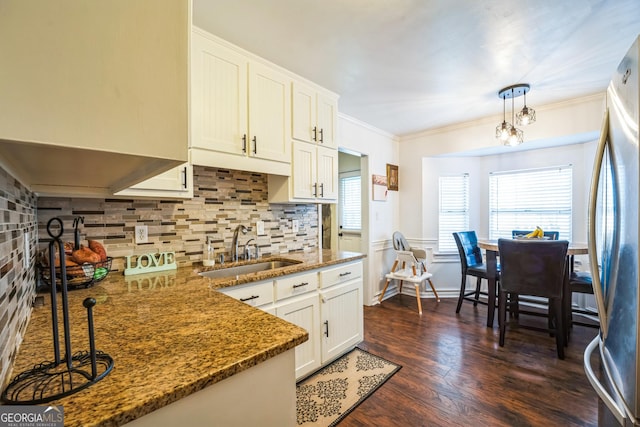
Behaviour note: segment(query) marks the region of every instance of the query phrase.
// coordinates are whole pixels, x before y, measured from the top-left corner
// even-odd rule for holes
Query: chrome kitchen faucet
[[[240,231],[244,234],[248,233],[248,228],[245,226],[240,224],[235,228],[232,241],[231,252],[231,257],[233,262],[238,261],[239,256],[238,255],[238,235]]]

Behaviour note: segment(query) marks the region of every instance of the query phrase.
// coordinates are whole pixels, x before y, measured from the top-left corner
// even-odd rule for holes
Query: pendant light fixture
[[[536,118],[534,109],[526,106],[526,94],[530,89],[530,84],[517,84],[503,88],[498,92],[498,96],[503,99],[503,122],[496,127],[496,138],[501,140],[505,146],[515,146],[520,145],[523,141],[523,132],[512,124],[516,122],[520,125],[526,125],[535,122]],[[515,112],[514,97],[525,96],[524,106],[522,110],[516,114]],[[506,98],[512,99],[512,114],[511,123],[506,122]]]
[[[522,110],[516,114],[517,123],[522,126],[526,126],[526,125],[534,123],[536,120],[536,113],[534,109],[527,107],[526,102],[526,96],[528,89],[524,91],[523,95],[524,99],[524,105]]]

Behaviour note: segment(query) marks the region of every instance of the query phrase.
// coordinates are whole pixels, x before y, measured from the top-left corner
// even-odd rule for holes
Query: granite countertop
[[[64,406],[65,426],[119,426],[293,348],[309,339],[306,330],[222,294],[217,289],[360,259],[364,254],[315,250],[260,259],[259,261],[287,258],[303,262],[279,269],[225,279],[211,279],[197,275],[199,271],[211,269],[200,266],[184,267],[175,271],[128,276],[113,272],[92,288],[69,291],[72,353],[88,349],[87,314],[81,302],[88,296],[98,301],[93,310],[96,348],[110,355],[115,360],[112,372],[99,382],[70,396],[47,403]],[[12,377],[42,362],[53,360],[50,298],[47,294],[44,306],[33,310],[28,328],[13,367]],[[64,357],[64,340],[61,314],[59,314],[61,356]],[[58,292],[58,308],[62,306]]]

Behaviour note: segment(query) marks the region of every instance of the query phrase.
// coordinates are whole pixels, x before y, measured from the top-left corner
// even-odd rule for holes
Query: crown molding
[[[449,132],[483,125],[490,123],[493,124],[502,120],[502,114],[497,114],[474,120],[438,127],[400,136],[399,139],[400,142],[407,141]],[[600,100],[604,103],[606,94],[606,91],[601,91],[589,95],[560,101],[535,107],[537,111],[549,111]]]

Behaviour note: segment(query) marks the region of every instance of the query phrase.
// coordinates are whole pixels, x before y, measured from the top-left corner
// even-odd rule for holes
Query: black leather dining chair
[[[512,316],[517,318],[520,313],[535,316],[541,316],[546,317],[547,315],[534,310],[521,310],[520,302],[538,305],[547,305],[542,301],[525,297],[520,299],[518,295],[512,292],[509,297],[509,304],[508,308]],[[559,240],[559,231],[543,231],[543,236],[547,238],[547,240]],[[522,237],[532,232],[532,230],[512,230],[512,238]],[[551,329],[551,324],[548,325]]]
[[[592,277],[589,272],[579,272],[571,271],[569,277],[569,282],[568,286],[570,293],[567,303],[566,309],[568,318],[569,325],[567,326],[578,325],[599,328],[599,323],[598,319],[593,322],[583,322],[579,320],[574,320],[573,314],[579,314],[594,317],[598,316],[597,312],[592,311],[579,308],[574,308],[571,301],[573,293],[593,294]],[[573,259],[570,260],[573,264]]]
[[[565,322],[566,318],[565,307],[565,279],[567,263],[568,240],[529,240],[499,239],[498,244],[501,261],[501,270],[498,312],[498,317],[500,333],[499,338],[499,345],[504,346],[506,327],[507,295],[511,293],[548,298],[548,312],[556,341],[558,358],[564,359],[564,350],[566,335]]]
[[[468,301],[473,302],[474,307],[478,304],[489,305],[487,300],[479,299],[481,295],[488,298],[488,293],[481,290],[481,285],[482,279],[490,279],[486,264],[483,261],[482,253],[477,243],[477,236],[475,231],[463,231],[452,233],[458,249],[461,263],[461,280],[460,291],[456,309],[456,313],[460,312],[463,301]],[[472,276],[476,278],[476,285],[474,289],[467,290],[467,276]],[[496,284],[498,281],[498,277],[496,277]]]

